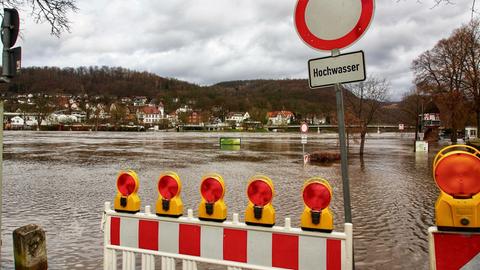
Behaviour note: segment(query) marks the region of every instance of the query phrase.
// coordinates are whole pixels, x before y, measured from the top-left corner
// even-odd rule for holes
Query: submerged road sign
[[[329,86],[339,83],[357,82],[365,80],[366,76],[364,57],[363,50],[355,52],[334,56],[312,59],[308,61],[309,77],[309,84],[310,88],[315,88]]]
[[[303,133],[307,133],[308,131],[308,125],[306,123],[302,123],[300,127],[300,131]]]

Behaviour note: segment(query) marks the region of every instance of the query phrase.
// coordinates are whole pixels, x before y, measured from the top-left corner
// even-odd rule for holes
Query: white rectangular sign
[[[307,144],[307,135],[306,134],[302,134],[301,139],[301,143],[303,144]]]
[[[364,56],[363,51],[359,51],[350,53],[327,57],[312,59],[308,61],[309,75],[309,82],[310,88],[315,88],[329,86],[338,83],[343,83],[363,81],[366,79]]]

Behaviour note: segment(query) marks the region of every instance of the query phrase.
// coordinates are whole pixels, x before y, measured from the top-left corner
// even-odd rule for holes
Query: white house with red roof
[[[295,118],[294,114],[290,111],[286,111],[282,110],[283,111],[276,111],[268,112],[267,115],[268,119],[268,123],[272,125],[287,125],[293,122],[294,118]]]

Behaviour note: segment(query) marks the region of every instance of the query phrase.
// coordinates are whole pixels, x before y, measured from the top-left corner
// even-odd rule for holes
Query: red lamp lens
[[[315,182],[309,184],[304,188],[303,193],[303,199],[306,205],[313,210],[318,211],[322,210],[328,206],[331,200],[331,196],[330,192],[326,186],[320,183]]]
[[[249,199],[254,205],[259,206],[264,206],[266,205],[272,200],[273,194],[271,187],[264,181],[260,180],[253,180],[248,187],[247,192]]]
[[[458,153],[446,157],[439,162],[435,169],[435,179],[440,189],[449,194],[456,197],[470,197],[480,192],[480,161],[477,157],[467,154]]]
[[[177,195],[179,188],[179,186],[176,180],[172,177],[167,175],[168,176],[164,176],[159,180],[158,184],[158,188],[159,192],[164,199],[169,200]]]
[[[127,196],[133,193],[136,187],[136,184],[134,178],[129,174],[125,173],[125,174],[120,175],[117,180],[117,187],[119,191],[123,196]]]
[[[202,196],[207,202],[212,203],[217,201],[222,197],[223,193],[223,188],[221,184],[217,179],[213,178],[208,178],[204,180],[203,179],[201,186],[201,192]]]

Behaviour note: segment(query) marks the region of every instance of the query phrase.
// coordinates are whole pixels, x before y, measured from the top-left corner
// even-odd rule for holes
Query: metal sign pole
[[[344,109],[343,98],[343,89],[340,84],[336,83],[335,86],[336,96],[337,114],[339,134],[339,138],[341,154],[341,167],[342,175],[343,193],[344,205],[345,223],[352,223],[351,209],[349,184],[348,169],[347,149],[345,135]],[[332,50],[332,56],[338,56],[341,52],[338,50]]]
[[[305,144],[302,143],[302,159],[305,167],[306,164],[305,163]]]
[[[3,127],[4,109],[4,105],[3,101],[0,101],[0,227],[1,229],[2,222],[1,224],[2,207],[2,203],[3,195],[2,197],[3,187],[2,189],[3,181]],[[2,245],[2,241],[1,237],[2,231],[0,230],[0,248]],[[1,265],[1,254],[0,256],[0,267]]]

